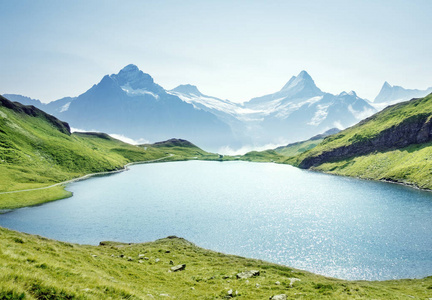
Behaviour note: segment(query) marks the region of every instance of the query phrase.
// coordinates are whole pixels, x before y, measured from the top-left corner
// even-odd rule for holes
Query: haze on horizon
[[[75,1],[71,2],[45,1],[1,1],[0,16],[4,25],[0,29],[0,36],[3,45],[0,49],[1,80],[0,93],[17,93],[47,102],[66,96],[77,96],[88,89],[105,75],[115,73],[131,62],[153,77],[157,83],[169,90],[180,84],[194,84],[205,94],[238,102],[277,91],[293,76],[306,69],[320,89],[333,93],[355,90],[361,98],[375,99],[384,81],[407,88],[424,89],[432,85],[432,58],[430,54],[432,21],[428,14],[432,9],[432,2],[426,0],[404,1],[244,1],[126,1]]]

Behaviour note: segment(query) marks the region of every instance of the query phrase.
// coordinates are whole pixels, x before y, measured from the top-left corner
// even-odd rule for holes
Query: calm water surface
[[[432,275],[432,193],[420,191],[397,185],[333,176],[296,169],[290,166],[266,163],[189,161],[151,164],[133,166],[130,171],[103,177],[97,177],[68,185],[68,189],[75,195],[71,198],[34,207],[19,209],[0,216],[0,226],[65,241],[92,244],[105,240],[132,242],[150,241],[170,235],[183,237],[202,247],[227,253],[262,259],[338,278],[378,280],[397,278],[418,278]]]

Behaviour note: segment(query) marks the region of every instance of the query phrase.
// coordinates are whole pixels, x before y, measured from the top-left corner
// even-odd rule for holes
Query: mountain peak
[[[304,87],[302,88],[308,87],[317,88],[311,76],[304,70],[303,70],[296,76],[292,76],[290,80],[285,84],[281,91],[295,88],[296,87]]]
[[[140,70],[137,66],[133,64],[129,64],[120,70],[118,74],[113,74],[110,76],[113,80],[117,82],[119,86],[123,87],[127,87],[127,90],[145,90],[153,92],[160,92],[162,88],[156,84],[154,82],[153,78],[149,75]]]
[[[382,87],[382,89],[391,88],[393,87],[386,81],[385,81]]]
[[[121,72],[135,72],[140,71],[138,67],[137,66],[133,64],[130,64],[124,67],[124,68],[119,71]]]
[[[195,85],[185,84],[184,85],[180,85],[173,89],[171,90],[173,91],[185,94],[192,95],[201,96],[202,94]]]

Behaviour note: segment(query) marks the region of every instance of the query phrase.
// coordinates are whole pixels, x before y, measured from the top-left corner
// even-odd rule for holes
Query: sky
[[[432,85],[432,17],[432,0],[398,1],[361,0],[319,1],[186,1],[80,1],[33,1],[0,1],[0,69],[0,94],[17,93],[47,102],[67,96],[78,96],[100,81],[104,75],[116,73],[131,62],[153,77],[156,83],[169,90],[180,84],[194,84],[205,94],[238,102],[278,91],[293,76],[305,69],[323,91],[333,93],[354,90],[361,97],[373,100],[385,81],[408,88],[425,89]]]

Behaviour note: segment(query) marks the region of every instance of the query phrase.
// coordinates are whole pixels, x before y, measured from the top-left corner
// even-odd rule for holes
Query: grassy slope
[[[416,280],[399,280],[379,282],[349,281],[333,279],[261,261],[218,253],[200,248],[182,239],[174,238],[141,244],[130,244],[108,243],[104,246],[89,246],[65,243],[0,228],[0,299],[17,299],[21,296],[31,299],[151,299],[167,299],[160,294],[167,294],[178,299],[223,299],[229,290],[238,291],[237,299],[267,299],[274,294],[287,294],[290,299],[426,299],[432,296],[432,277]],[[257,277],[244,280],[236,279],[235,273],[254,269],[262,273]],[[186,264],[186,270],[178,272],[169,272],[171,260],[176,264]],[[290,288],[290,278],[297,278],[301,280],[296,282]],[[148,258],[139,260],[139,253]]]
[[[291,144],[284,147],[280,147],[275,149],[276,152],[284,156],[290,157],[298,155],[311,149],[315,147],[323,141],[323,137],[322,139],[318,139],[302,141],[300,142]]]
[[[313,169],[335,174],[358,177],[367,179],[382,180],[387,180],[416,186],[425,189],[432,189],[432,142],[427,144],[415,145],[400,149],[383,152],[377,152],[372,154],[360,156],[335,162],[321,164]]]
[[[329,137],[325,138],[323,142],[303,156],[301,155],[300,157],[316,155],[322,152],[352,144],[356,142],[370,139],[376,136],[384,130],[410,119],[415,121],[417,116],[426,115],[432,115],[432,94],[416,101],[409,101],[400,103],[387,108],[384,110],[349,128]]]
[[[326,162],[318,166],[313,167],[313,169],[331,173],[377,180],[388,180],[417,186],[423,188],[432,189],[432,143],[410,145],[410,146],[398,149],[392,149],[385,151],[380,151],[337,161]],[[294,165],[298,165],[305,159],[319,155],[324,152],[349,145],[360,140],[370,139],[384,130],[389,128],[409,119],[415,120],[416,116],[432,114],[432,94],[426,97],[418,100],[401,103],[391,107],[354,126],[327,138],[320,144],[308,151],[293,158],[289,158],[286,162]]]

